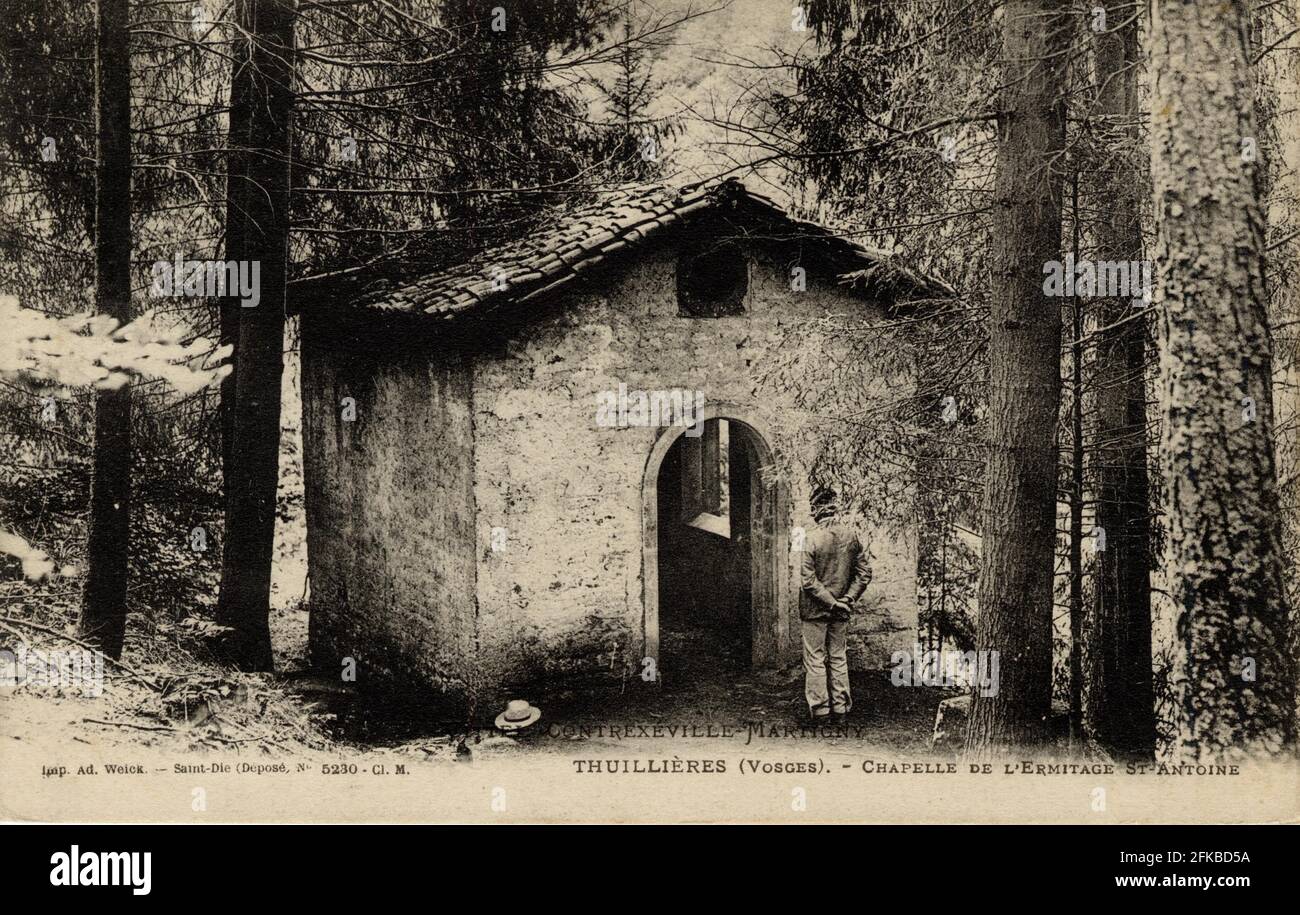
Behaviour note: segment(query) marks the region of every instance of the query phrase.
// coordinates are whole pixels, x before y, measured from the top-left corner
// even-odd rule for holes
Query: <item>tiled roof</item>
[[[844,282],[855,289],[875,285],[898,298],[947,297],[954,293],[946,284],[892,262],[888,255],[847,240],[822,226],[793,218],[772,200],[748,190],[736,179],[678,189],[660,185],[624,188],[604,196],[599,203],[572,210],[558,210],[551,226],[524,239],[485,251],[464,263],[405,284],[370,291],[356,303],[362,308],[448,318],[505,304],[531,302],[562,287],[612,256],[655,235],[665,228],[709,208],[725,206],[737,211],[747,204],[756,214],[781,223],[781,236],[824,244],[843,266]]]

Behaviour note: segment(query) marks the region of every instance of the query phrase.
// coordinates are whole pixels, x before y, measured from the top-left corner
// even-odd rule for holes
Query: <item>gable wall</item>
[[[833,422],[798,411],[793,393],[762,377],[778,353],[797,352],[801,359],[825,359],[828,344],[816,336],[815,319],[829,312],[879,319],[882,312],[809,275],[807,292],[791,293],[789,267],[753,250],[745,316],[708,319],[679,317],[675,288],[676,250],[669,244],[650,247],[596,291],[566,292],[564,302],[544,319],[531,321],[478,363],[473,379],[476,441],[474,482],[479,545],[490,544],[493,527],[505,532],[505,549],[478,551],[480,657],[487,682],[524,684],[583,674],[612,678],[638,676],[643,649],[642,478],[650,449],[662,428],[597,428],[595,418],[598,393],[619,389],[700,389],[710,403],[735,402],[763,417],[778,439],[770,442],[784,466],[792,496],[790,526],[807,524],[807,467],[819,448],[818,435],[835,435]],[[916,622],[914,531],[868,531],[875,557],[875,581],[867,594],[872,610],[856,618],[849,646],[854,667],[885,667],[894,648],[911,648]],[[797,599],[789,594],[790,632],[798,634]],[[797,589],[798,573],[791,553],[788,579]],[[905,379],[881,379],[880,384],[906,384]]]

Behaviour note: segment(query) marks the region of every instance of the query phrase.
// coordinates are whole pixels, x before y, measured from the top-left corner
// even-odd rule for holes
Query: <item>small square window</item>
[[[748,289],[749,269],[747,260],[738,246],[728,242],[714,242],[699,254],[681,254],[677,264],[677,293],[680,315],[703,318],[731,316],[744,314],[744,298]]]

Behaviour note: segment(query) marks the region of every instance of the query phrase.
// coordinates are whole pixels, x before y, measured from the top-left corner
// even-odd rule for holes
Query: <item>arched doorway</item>
[[[720,663],[728,658],[756,668],[778,667],[784,662],[789,636],[787,608],[789,497],[760,419],[739,405],[713,404],[702,409],[703,435],[687,436],[685,427],[665,427],[652,448],[644,471],[642,508],[643,534],[644,657],[652,659],[656,669],[671,676],[674,666],[673,651],[688,643],[677,639],[689,628]]]

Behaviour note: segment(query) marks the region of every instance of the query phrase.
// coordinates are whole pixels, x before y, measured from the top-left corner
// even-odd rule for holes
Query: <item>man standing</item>
[[[800,609],[805,675],[805,695],[811,716],[816,721],[823,721],[833,713],[841,720],[852,708],[847,657],[847,631],[854,603],[859,599],[872,577],[868,554],[856,533],[844,525],[832,523],[837,511],[835,492],[818,487],[809,502],[816,525],[805,534],[802,557],[802,585]]]

